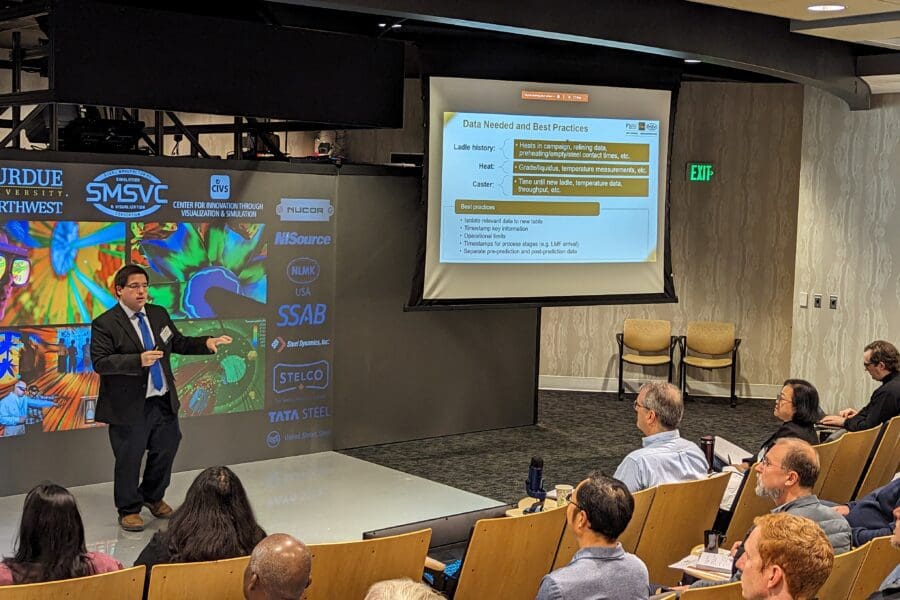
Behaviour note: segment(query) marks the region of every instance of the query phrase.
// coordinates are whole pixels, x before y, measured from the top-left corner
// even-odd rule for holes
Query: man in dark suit
[[[181,436],[177,417],[179,404],[176,386],[169,360],[170,354],[214,354],[219,344],[231,344],[231,337],[182,337],[165,308],[147,303],[149,279],[145,270],[135,265],[127,265],[117,272],[114,281],[118,304],[92,321],[91,360],[100,380],[95,420],[108,424],[110,441],[115,458],[114,497],[121,527],[128,531],[142,531],[144,526],[140,513],[142,506],[147,506],[156,518],[169,518],[173,510],[163,499]],[[148,456],[141,481],[140,465],[146,451]]]

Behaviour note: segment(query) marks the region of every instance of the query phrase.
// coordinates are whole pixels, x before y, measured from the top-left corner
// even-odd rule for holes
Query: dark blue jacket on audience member
[[[873,491],[859,500],[848,503],[850,511],[846,518],[852,529],[852,542],[854,547],[860,546],[874,538],[893,534],[893,511],[900,503],[900,477],[886,485]]]

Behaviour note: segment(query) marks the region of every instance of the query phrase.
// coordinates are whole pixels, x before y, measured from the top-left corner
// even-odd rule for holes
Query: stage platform
[[[313,454],[230,466],[241,479],[247,491],[259,523],[268,533],[289,532],[308,544],[362,539],[363,532],[465,512],[497,507],[504,503],[334,452]],[[165,522],[154,519],[145,508],[142,514],[149,526],[142,533],[124,532],[118,527],[111,482],[70,488],[77,499],[84,522],[88,549],[110,553],[129,567],[155,531],[165,526]],[[25,495],[0,497],[0,552],[7,556],[12,553]],[[166,498],[173,507],[180,505],[189,486],[199,471],[187,471],[174,474]]]

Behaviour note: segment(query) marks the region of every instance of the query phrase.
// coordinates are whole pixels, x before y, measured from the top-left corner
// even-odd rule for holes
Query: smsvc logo
[[[210,198],[216,200],[226,200],[230,198],[230,176],[223,174],[217,174],[210,177]]]
[[[276,207],[276,211],[281,221],[320,221],[325,222],[329,221],[334,212],[334,208],[330,200],[326,199],[307,199],[281,198],[280,202]]]
[[[86,185],[86,200],[102,212],[113,217],[129,219],[145,217],[155,212],[169,201],[161,195],[169,188],[155,176],[139,169],[121,168],[107,171],[99,175]]]
[[[277,431],[273,430],[268,433],[266,437],[266,443],[269,448],[276,448],[280,444],[281,440],[281,434]]]
[[[306,285],[312,283],[318,279],[320,272],[320,265],[315,259],[304,257],[293,259],[288,265],[286,270],[288,279],[294,283],[300,285]]]
[[[329,384],[330,365],[325,359],[311,363],[297,364],[276,363],[273,370],[273,391],[278,394],[307,389],[313,389],[322,390],[327,388]]]

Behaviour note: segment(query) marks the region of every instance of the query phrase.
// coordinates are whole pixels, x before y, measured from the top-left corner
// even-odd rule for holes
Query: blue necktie
[[[144,313],[138,312],[134,314],[138,320],[139,330],[140,330],[145,350],[152,350],[154,346],[148,326],[146,322]],[[151,380],[153,385],[156,390],[161,392],[163,388],[163,375],[161,366],[157,360],[150,368]]]

